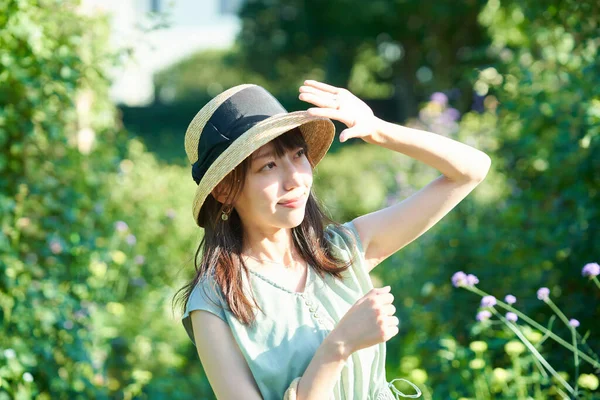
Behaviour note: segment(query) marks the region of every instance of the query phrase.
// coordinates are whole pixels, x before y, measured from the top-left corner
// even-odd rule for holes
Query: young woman
[[[347,90],[315,81],[306,81],[300,88],[300,99],[317,106],[308,110],[288,113],[269,92],[257,85],[242,85],[226,90],[202,108],[189,125],[185,140],[186,151],[192,166],[192,175],[198,186],[193,205],[193,218],[205,232],[197,254],[202,252],[194,279],[185,287],[183,324],[196,349],[212,388],[218,399],[389,399],[421,396],[417,386],[415,395],[402,394],[392,383],[385,382],[385,342],[397,334],[399,324],[389,286],[374,289],[368,273],[388,257],[423,234],[459,203],[484,179],[490,166],[490,158],[479,150],[442,136],[389,123],[377,118],[366,104]],[[339,120],[349,127],[340,133],[340,141],[356,138],[415,158],[439,170],[442,175],[402,202],[340,224],[326,218],[312,192],[313,170],[327,151],[334,137],[335,129],[330,119]]]

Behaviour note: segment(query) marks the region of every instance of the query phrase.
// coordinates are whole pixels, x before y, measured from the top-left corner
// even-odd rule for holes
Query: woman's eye
[[[271,162],[267,164],[260,170],[262,171],[266,171],[270,170],[275,166],[275,162]],[[300,157],[304,156],[306,152],[306,150],[305,149],[301,149],[295,154],[298,155]]]
[[[263,167],[262,171],[263,170],[269,170],[272,168],[266,168],[272,165],[273,166],[276,164],[273,162],[271,162],[267,164]]]

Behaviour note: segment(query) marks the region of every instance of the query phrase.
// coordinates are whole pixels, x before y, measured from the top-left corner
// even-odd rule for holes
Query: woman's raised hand
[[[307,110],[310,115],[324,117],[340,121],[349,127],[340,133],[340,141],[343,142],[350,138],[360,138],[369,143],[373,143],[372,136],[376,133],[377,125],[380,120],[374,116],[373,112],[369,106],[345,88],[339,88],[320,82],[312,80],[305,80],[304,85],[299,88],[300,93],[299,99],[318,106]]]
[[[394,297],[390,292],[390,285],[383,288],[373,288],[364,296],[357,301],[346,313],[341,319],[330,334],[332,336],[331,340],[335,342],[343,345],[345,355],[349,355],[358,350],[389,340],[399,332],[399,319],[393,315],[396,310],[393,304],[392,304]]]

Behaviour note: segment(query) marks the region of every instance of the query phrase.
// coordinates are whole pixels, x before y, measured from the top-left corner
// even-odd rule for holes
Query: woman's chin
[[[283,225],[287,228],[292,228],[297,226],[301,224],[304,219],[305,215],[305,211],[302,207],[301,209],[296,209],[289,213],[281,219],[282,225]]]

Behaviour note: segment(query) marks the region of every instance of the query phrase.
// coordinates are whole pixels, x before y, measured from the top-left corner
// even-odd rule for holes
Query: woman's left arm
[[[391,123],[375,118],[373,125],[374,129],[366,141],[404,154],[433,167],[449,179],[456,182],[481,182],[485,177],[491,165],[491,160],[489,156],[481,151],[458,141],[430,132],[407,127]]]
[[[308,110],[309,114],[335,119],[342,122],[349,127],[340,133],[340,141],[344,142],[350,138],[360,138],[369,143],[402,153],[425,163],[439,170],[443,175],[437,178],[408,198],[394,205],[356,218],[353,221],[364,248],[368,272],[385,259],[423,234],[440,220],[474,189],[485,177],[491,165],[491,158],[481,151],[458,141],[430,132],[406,127],[384,121],[374,116],[372,110],[361,100],[345,89],[339,88],[315,81],[306,81],[304,86],[300,86],[300,99],[319,106]]]

